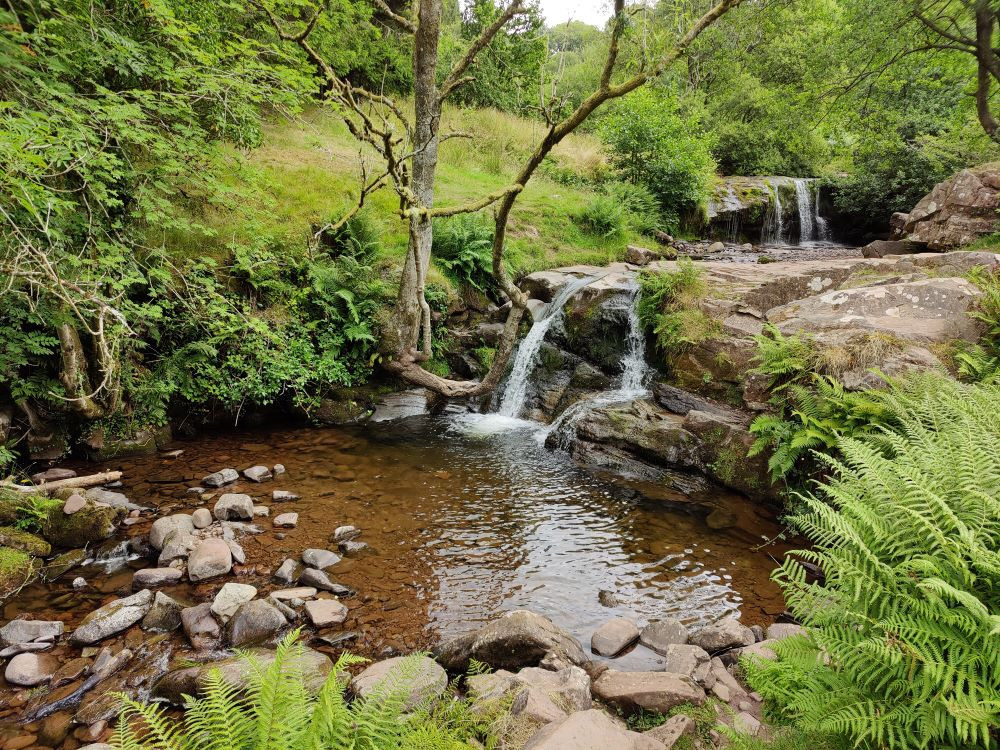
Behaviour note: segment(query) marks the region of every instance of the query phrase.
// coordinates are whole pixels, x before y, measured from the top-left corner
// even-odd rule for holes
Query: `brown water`
[[[333,548],[328,535],[341,524],[358,525],[372,550],[331,568],[331,577],[358,592],[343,599],[351,614],[342,627],[322,633],[357,632],[350,649],[371,656],[430,647],[439,639],[465,632],[505,610],[528,608],[546,615],[587,644],[595,627],[620,614],[644,621],[670,615],[696,625],[738,612],[747,624],[770,622],[785,606],[769,574],[787,547],[764,543],[779,532],[772,510],[722,490],[687,497],[655,484],[639,484],[588,473],[564,455],[543,448],[527,422],[493,434],[477,435],[457,427],[452,417],[422,416],[355,429],[273,429],[214,435],[174,444],[185,451],[179,458],[149,457],[118,460],[84,469],[122,469],[124,491],[136,503],[156,507],[159,513],[189,512],[204,503],[184,491],[210,472],[226,467],[284,464],[288,472],[262,484],[241,481],[218,492],[246,492],[276,513],[299,512],[297,529],[272,530],[270,519],[257,519],[264,533],[240,538],[248,563],[237,568],[238,580],[256,585],[262,593],[278,588],[269,575],[286,557],[298,557],[306,547]],[[4,606],[4,620],[25,612],[66,620],[69,628],[104,600],[129,590],[132,569],[151,565],[146,559],[123,560],[122,545],[111,542],[98,553],[111,562],[74,569],[54,584],[34,584]],[[193,602],[209,600],[227,579],[163,589],[176,598]],[[711,530],[704,520],[709,509],[727,508],[738,521],[731,529]],[[640,647],[618,661],[626,668],[653,668],[660,659]],[[145,535],[155,515],[148,512],[138,524],[122,528],[122,538]],[[276,488],[300,493],[299,501],[272,504],[270,494]],[[598,601],[599,590],[613,591],[619,603],[609,608]],[[80,593],[71,589],[71,579],[82,575],[91,585]]]

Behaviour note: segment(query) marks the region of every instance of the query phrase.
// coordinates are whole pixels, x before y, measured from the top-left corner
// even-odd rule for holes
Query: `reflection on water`
[[[373,551],[335,566],[332,577],[358,591],[344,600],[351,612],[343,628],[361,633],[350,648],[369,655],[427,647],[440,638],[464,632],[500,611],[524,607],[541,612],[588,644],[591,630],[612,616],[631,615],[642,621],[670,615],[694,624],[739,611],[747,623],[766,621],[785,608],[768,576],[783,548],[756,546],[778,533],[769,511],[722,491],[692,500],[660,486],[631,484],[587,473],[562,454],[548,451],[533,437],[538,425],[522,422],[523,429],[487,429],[480,416],[456,424],[453,417],[418,416],[349,430],[296,429],[241,432],[176,443],[186,451],[177,459],[151,457],[113,461],[100,468],[122,468],[126,490],[136,502],[158,506],[161,513],[194,510],[200,502],[184,490],[220,467],[283,463],[288,473],[260,485],[242,481],[225,490],[247,492],[277,512],[298,511],[299,527],[278,533],[264,520],[265,533],[240,540],[249,558],[238,578],[265,591],[276,588],[269,575],[286,556],[298,556],[304,548],[330,546],[329,535],[340,524],[357,524]],[[82,572],[74,569],[53,586],[32,586],[6,607],[4,616],[25,611],[58,613],[72,625],[109,592],[128,588],[131,569],[149,563],[121,561],[126,567],[117,574],[86,568],[82,574],[101,590],[70,594],[70,580]],[[182,584],[166,591],[186,601],[205,601],[225,580],[198,585]],[[705,523],[706,506],[725,507],[737,526],[713,532]],[[272,489],[293,490],[302,500],[271,504]],[[600,590],[614,591],[618,606],[606,607],[597,600]],[[122,531],[127,536],[147,533],[150,519]],[[646,652],[625,658],[648,665],[656,657]]]

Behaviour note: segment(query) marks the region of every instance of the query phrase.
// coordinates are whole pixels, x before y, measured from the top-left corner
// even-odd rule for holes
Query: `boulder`
[[[698,646],[687,644],[671,644],[662,652],[665,657],[664,671],[693,677],[700,666],[708,664],[711,658],[708,652]]]
[[[194,548],[198,545],[198,541],[192,534],[181,532],[175,532],[170,535],[169,539],[164,546],[157,559],[157,565],[162,568],[170,565],[173,561],[186,559]]]
[[[211,605],[211,611],[221,622],[225,623],[232,617],[241,606],[255,598],[258,590],[252,585],[228,582],[217,593]]]
[[[306,549],[302,554],[302,561],[306,566],[321,570],[331,567],[340,561],[341,557],[335,553],[328,550],[320,549]]]
[[[156,592],[152,606],[141,622],[143,629],[156,632],[171,632],[181,626],[181,613],[184,606],[163,592]]]
[[[218,472],[213,473],[205,477],[201,480],[201,484],[206,487],[217,488],[236,481],[239,477],[239,473],[234,469],[230,468],[226,468]]]
[[[43,539],[29,532],[13,527],[0,527],[0,547],[6,547],[25,552],[30,555],[37,557],[47,557],[51,552],[51,545]]]
[[[103,541],[109,538],[115,533],[118,522],[126,515],[126,510],[98,504],[89,499],[84,507],[69,516],[63,512],[62,503],[56,503],[50,506],[45,518],[41,522],[42,536],[54,547],[69,547],[74,548]]]
[[[588,660],[579,642],[566,632],[541,615],[525,610],[516,610],[504,613],[489,623],[466,635],[450,640],[439,647],[436,654],[443,667],[456,672],[464,672],[473,658],[497,669],[515,670],[527,666],[537,666],[544,658],[548,663],[563,666],[584,665]]]
[[[678,620],[671,618],[651,622],[641,630],[640,643],[648,648],[660,654],[665,655],[669,646],[688,643],[688,629]]]
[[[252,499],[249,495],[240,493],[228,493],[222,495],[214,506],[213,513],[216,519],[222,521],[251,521],[254,516],[254,504]]]
[[[534,667],[523,668],[515,675],[519,682],[537,689],[572,711],[588,710],[592,704],[590,676],[579,666],[571,666],[555,671]]]
[[[448,687],[448,676],[444,669],[431,658],[425,656],[394,657],[377,662],[368,667],[351,680],[350,687],[354,694],[363,698],[367,698],[386,694],[380,691],[394,691],[409,686],[409,692],[405,705],[405,710],[410,711],[442,695]]]
[[[131,596],[113,601],[95,610],[85,617],[81,624],[70,636],[70,641],[78,645],[91,645],[133,626],[145,617],[152,607],[154,597],[152,591],[145,589]]]
[[[155,550],[162,550],[167,541],[176,534],[192,534],[195,530],[192,516],[188,514],[176,514],[159,518],[152,524],[149,534],[149,543]]]
[[[163,676],[153,688],[153,695],[176,705],[184,705],[184,695],[197,695],[202,691],[206,679],[212,670],[217,669],[225,682],[240,690],[245,689],[249,683],[251,668],[247,662],[238,658],[231,658],[200,665],[175,669]],[[305,647],[300,662],[303,676],[303,684],[310,695],[316,695],[325,683],[333,667],[331,660],[325,654]],[[262,668],[266,669],[273,663],[275,656],[274,649],[254,648],[249,652]]]
[[[531,737],[523,750],[641,750],[631,733],[615,722],[605,712],[595,709],[573,713],[559,721],[548,724]]]
[[[195,582],[227,574],[232,569],[233,559],[232,552],[226,541],[216,538],[210,538],[198,544],[189,556],[187,567],[189,579]]]
[[[318,599],[305,602],[305,611],[311,623],[318,628],[322,628],[341,623],[347,618],[348,608],[336,599]]]
[[[226,634],[229,645],[235,648],[270,643],[276,640],[287,624],[286,618],[276,606],[264,600],[258,599],[247,602],[239,607],[226,626]]]
[[[218,622],[211,611],[211,603],[206,602],[196,606],[183,609],[180,614],[182,625],[186,635],[194,648],[201,650],[210,650],[218,647],[221,640],[221,630]]]
[[[183,575],[183,571],[177,568],[165,567],[167,568],[149,568],[136,571],[132,580],[132,588],[137,589],[152,588],[179,582]]]
[[[4,674],[5,679],[9,684],[22,687],[34,687],[49,682],[59,667],[59,662],[57,658],[49,654],[41,653],[22,653],[11,658],[6,667]]]
[[[593,633],[591,641],[591,650],[596,654],[607,656],[615,656],[629,646],[635,643],[640,637],[639,627],[632,621],[625,618],[617,618],[605,623]]]
[[[624,672],[609,668],[595,680],[592,687],[594,695],[610,705],[627,713],[643,710],[654,711],[665,714],[675,707],[685,703],[700,705],[705,701],[705,692],[690,678],[679,674],[664,672]]]
[[[689,637],[690,643],[700,647],[710,653],[717,652],[732,648],[749,646],[757,642],[749,627],[744,626],[734,617],[730,616],[703,628]]]
[[[266,466],[260,465],[255,465],[243,471],[244,478],[257,483],[273,478],[271,470]]]
[[[644,266],[655,260],[659,259],[660,254],[649,249],[633,245],[627,245],[624,258],[625,262],[635,265]]]
[[[64,623],[60,621],[52,621],[16,619],[10,621],[0,629],[0,644],[6,647],[39,640],[56,640],[64,633]]]
[[[861,248],[862,255],[866,258],[880,258],[890,255],[902,255],[918,253],[926,251],[926,244],[905,240],[876,240]]]
[[[31,479],[34,484],[43,484],[41,483],[65,479],[77,477],[77,472],[67,468],[54,467],[31,475]]]
[[[775,623],[768,626],[766,633],[766,638],[770,640],[778,640],[793,636],[804,635],[808,632],[806,628],[800,625],[789,623]]]
[[[306,568],[301,574],[298,579],[299,584],[310,586],[323,591],[327,591],[336,595],[347,595],[351,593],[351,589],[330,579],[328,575],[323,571],[312,568]]]
[[[931,250],[938,251],[954,249],[974,242],[981,237],[993,233],[997,227],[997,213],[1000,208],[1000,163],[991,163],[962,170],[949,179],[936,185],[929,194],[920,200],[910,212],[903,223],[902,233],[907,240],[925,244]]]

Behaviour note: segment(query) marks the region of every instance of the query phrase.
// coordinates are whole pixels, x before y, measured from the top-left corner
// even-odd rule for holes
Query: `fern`
[[[831,476],[815,494],[802,495],[803,511],[789,519],[815,546],[788,557],[775,573],[791,610],[808,628],[808,634],[777,643],[778,662],[745,664],[751,685],[769,700],[781,716],[804,730],[837,734],[862,748],[994,748],[1000,719],[1000,461],[1000,385],[964,385],[938,375],[923,375],[901,384],[876,398],[877,407],[892,415],[892,424],[835,441],[841,459],[825,458]],[[815,564],[826,574],[823,584],[808,580],[799,559]]]
[[[466,701],[445,701],[409,707],[411,685],[420,665],[416,656],[406,660],[365,698],[349,701],[345,693],[349,678],[345,670],[366,660],[346,653],[341,655],[318,693],[311,697],[305,687],[302,665],[304,650],[296,630],[279,643],[272,661],[265,665],[251,653],[239,653],[248,666],[248,686],[242,691],[226,682],[220,670],[212,670],[202,684],[202,697],[186,697],[184,721],[169,718],[163,708],[122,697],[123,709],[112,744],[120,750],[445,750],[470,747],[467,740],[481,738],[487,741],[491,717],[475,715]]]

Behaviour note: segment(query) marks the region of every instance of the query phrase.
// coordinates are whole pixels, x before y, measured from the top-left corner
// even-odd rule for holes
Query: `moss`
[[[118,522],[127,512],[123,509],[118,509],[89,503],[81,510],[71,515],[64,514],[60,503],[56,500],[56,505],[50,508],[42,524],[43,536],[55,547],[69,547],[74,548],[91,543],[106,540],[114,534]]]
[[[15,527],[5,526],[0,528],[0,546],[22,551],[36,557],[47,557],[51,552],[51,547],[49,543],[34,534]]]
[[[473,353],[481,365],[487,370],[491,369],[496,353],[496,348],[487,346],[483,346],[473,350]]]
[[[22,586],[33,577],[37,567],[37,562],[26,552],[8,547],[0,547],[0,599],[4,598]]]

